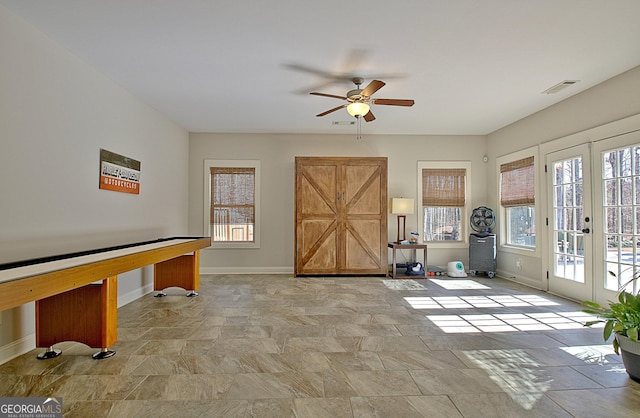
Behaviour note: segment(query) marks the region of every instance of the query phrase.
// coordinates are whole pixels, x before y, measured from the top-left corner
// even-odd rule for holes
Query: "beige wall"
[[[203,234],[204,180],[203,168],[205,159],[259,159],[261,163],[262,187],[261,192],[262,226],[261,249],[218,249],[214,247],[202,252],[201,263],[204,272],[292,272],[294,252],[294,156],[388,156],[388,197],[417,197],[417,160],[450,160],[471,161],[473,177],[471,181],[472,205],[478,206],[486,204],[486,174],[487,164],[482,159],[486,149],[486,139],[482,136],[384,136],[364,134],[362,141],[357,141],[355,127],[353,135],[340,136],[336,135],[216,134],[190,134],[189,167],[189,234]],[[452,260],[468,260],[468,250],[443,250],[429,249],[428,264],[443,265]],[[389,220],[389,241],[395,240],[397,224],[391,214]],[[407,219],[407,232],[417,229],[417,215],[409,215]]]
[[[495,162],[496,157],[507,155],[516,151],[544,144],[545,152],[566,147],[569,140],[564,137],[582,138],[582,142],[597,140],[597,136],[604,132],[614,132],[604,126],[640,113],[640,67],[635,68],[572,97],[488,135],[488,146],[487,153],[490,159],[490,164],[487,175],[488,191],[487,199],[493,207],[498,207],[498,172]],[[537,239],[542,250],[537,254],[532,254],[503,251],[498,246],[498,270],[500,275],[511,278],[546,290],[546,269],[545,254],[547,247],[544,239]],[[541,180],[540,196],[536,196],[536,210],[546,214],[545,201],[546,191],[544,184],[543,173],[539,173]],[[522,269],[516,269],[516,262],[519,258]],[[545,159],[541,152],[537,157],[539,162]],[[572,135],[586,131],[584,135]]]
[[[144,104],[38,32],[0,7],[0,133],[0,263],[183,234],[187,231],[187,181],[188,133]],[[141,191],[138,196],[98,189],[100,147],[141,161]],[[34,307],[30,304],[0,313],[0,362],[25,350],[32,349],[34,344]],[[152,272],[148,268],[121,275],[119,282],[119,303],[132,300],[151,290]]]

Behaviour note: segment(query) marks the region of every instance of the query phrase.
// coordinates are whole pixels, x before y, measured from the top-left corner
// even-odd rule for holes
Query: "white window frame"
[[[261,187],[260,160],[227,160],[205,159],[204,164],[204,207],[203,205],[204,221],[203,226],[204,236],[212,236],[210,227],[211,223],[210,215],[211,197],[211,167],[255,168],[255,192],[254,196],[255,200],[254,205],[255,211],[254,242],[212,242],[212,248],[260,248],[260,234],[261,226],[260,207],[261,202],[260,193]]]
[[[540,165],[539,146],[528,148],[496,158],[496,187],[498,191],[496,205],[497,209],[496,212],[498,228],[498,245],[501,251],[528,256],[540,256],[541,252],[541,242],[544,238],[542,232],[544,227],[542,217],[543,208],[541,209],[543,201],[541,197],[540,184],[540,179],[545,177],[539,172],[544,169],[544,165]],[[523,159],[534,156],[534,191],[536,199],[534,207],[535,212],[534,219],[536,227],[536,242],[535,246],[521,246],[507,243],[507,214],[506,209],[500,204],[501,188],[501,179],[500,166],[504,164]]]
[[[424,235],[424,210],[422,204],[422,170],[434,168],[465,169],[466,174],[465,185],[465,206],[461,215],[462,219],[461,241],[426,241],[430,248],[468,248],[470,228],[468,220],[471,214],[472,199],[470,183],[472,178],[471,165],[471,161],[417,161],[417,183],[418,187],[417,194],[418,220],[418,229],[420,232],[421,242]]]

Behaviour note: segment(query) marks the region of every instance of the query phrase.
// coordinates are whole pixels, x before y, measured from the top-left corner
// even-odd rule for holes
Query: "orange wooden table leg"
[[[198,295],[197,291],[199,288],[199,251],[196,251],[192,254],[188,254],[158,263],[154,264],[154,290],[159,292],[156,297],[166,296],[164,289],[171,287],[179,287],[188,291],[187,296],[189,297]]]
[[[107,348],[117,342],[117,275],[105,279],[99,284],[91,284],[36,301],[36,346],[41,347],[50,347],[47,351],[39,355],[39,360],[58,356],[60,351],[53,348],[53,344],[65,341],[77,341],[94,348],[102,349],[92,357],[99,359],[113,356],[115,352]]]

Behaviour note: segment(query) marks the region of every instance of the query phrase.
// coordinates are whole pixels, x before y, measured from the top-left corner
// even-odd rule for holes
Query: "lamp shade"
[[[356,117],[364,116],[365,115],[369,112],[370,108],[369,104],[358,102],[352,102],[354,103],[350,103],[347,107],[347,110],[350,115]]]
[[[413,214],[414,212],[414,199],[406,198],[391,198],[391,213],[396,215],[400,215]]]

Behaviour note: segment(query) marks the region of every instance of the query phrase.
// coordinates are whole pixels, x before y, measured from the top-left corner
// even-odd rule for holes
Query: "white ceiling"
[[[351,82],[331,83],[328,74],[365,77],[365,85],[375,77],[388,83],[372,97],[378,98],[416,99],[413,108],[372,105],[376,120],[362,125],[364,134],[487,134],[634,67],[640,65],[640,0],[325,0],[321,1],[287,0],[0,0],[0,3],[186,129],[192,132],[340,133],[355,132],[354,126],[332,125],[334,121],[353,120],[344,109],[318,119],[316,114],[342,104],[341,100],[308,95],[311,90],[340,95],[355,87]],[[554,95],[540,94],[544,90],[566,79],[582,81]]]

